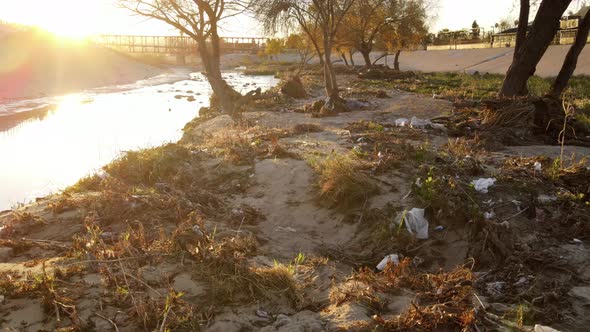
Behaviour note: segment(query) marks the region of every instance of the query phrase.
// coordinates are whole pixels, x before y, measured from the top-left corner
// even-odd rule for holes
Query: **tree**
[[[376,40],[376,47],[384,51],[373,63],[373,65],[387,55],[394,54],[394,70],[400,70],[399,60],[402,50],[406,50],[411,49],[423,44],[428,37],[428,28],[426,25],[426,4],[422,1],[400,1],[396,7],[397,18],[390,23],[378,36]]]
[[[275,31],[296,25],[304,31],[313,42],[317,49],[320,41],[313,32],[313,27],[318,27],[321,32],[323,51],[325,87],[327,97],[325,109],[336,112],[338,108],[345,108],[341,99],[331,57],[336,36],[344,18],[356,0],[261,0],[256,2],[258,16],[264,23],[267,31]]]
[[[475,39],[479,38],[479,37],[481,30],[479,25],[475,19],[474,22],[472,24],[472,38]]]
[[[285,47],[285,45],[283,39],[277,38],[272,38],[267,41],[264,51],[265,55],[269,56],[272,61],[273,57],[277,57],[284,51]]]
[[[233,16],[245,9],[247,2],[239,0],[119,0],[121,6],[130,10],[134,13],[149,19],[154,19],[166,23],[197,42],[200,57],[204,68],[204,72],[213,91],[212,100],[218,100],[221,110],[236,117],[241,95],[232,88],[222,77],[220,67],[220,58],[221,52],[219,30],[219,22],[228,17]]]
[[[514,58],[519,51],[522,46],[526,37],[528,29],[528,23],[530,12],[530,0],[520,0],[521,5],[520,8],[519,20],[516,22],[517,26],[516,44],[515,45]],[[522,21],[525,24],[521,24]]]
[[[588,11],[580,22],[575,40],[567,54],[563,65],[551,88],[549,95],[555,98],[560,98],[576,68],[579,55],[587,43],[590,27],[590,11]]]
[[[370,56],[376,39],[383,30],[388,27],[392,18],[388,16],[390,12],[396,12],[392,7],[396,6],[398,1],[394,0],[367,0],[355,2],[345,19],[341,33],[341,42],[346,42],[361,53],[365,62],[365,67],[370,67],[372,63]]]
[[[300,69],[311,60],[313,56],[313,52],[314,52],[312,43],[309,40],[306,35],[302,33],[296,34],[290,34],[285,42],[285,48],[296,51],[299,57],[300,61]]]
[[[543,0],[540,5],[535,18],[531,31],[518,46],[518,50],[515,54],[511,65],[508,70],[501,89],[498,95],[506,97],[523,96],[528,94],[527,85],[528,80],[536,71],[536,67],[554,38],[559,28],[560,23],[560,19],[570,4],[572,0]],[[528,25],[527,20],[520,19],[519,22],[519,31],[522,25]]]

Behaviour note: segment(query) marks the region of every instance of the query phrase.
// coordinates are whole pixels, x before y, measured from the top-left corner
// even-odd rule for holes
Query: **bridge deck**
[[[92,41],[98,45],[111,48],[128,53],[160,54],[175,55],[184,55],[198,52],[198,45],[192,38],[181,36],[143,36],[121,35],[100,35],[93,37]],[[256,37],[223,37],[221,48],[223,52],[232,51],[254,52],[264,48],[268,38]]]

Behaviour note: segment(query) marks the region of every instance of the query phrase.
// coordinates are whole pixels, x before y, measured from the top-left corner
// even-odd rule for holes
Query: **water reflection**
[[[37,113],[29,113],[0,118],[0,210],[9,208],[15,204],[29,201],[72,184],[82,177],[95,171],[116,157],[123,151],[155,146],[168,142],[177,141],[181,136],[184,125],[198,114],[198,109],[208,104],[210,89],[205,79],[199,74],[191,74],[191,79],[172,83],[138,88],[129,91],[112,93],[89,92],[62,97],[58,99],[54,109],[49,108]],[[237,73],[227,73],[226,78],[230,84],[243,91],[259,87],[265,90],[278,82],[273,77],[246,77]],[[194,97],[195,101],[190,103],[186,98],[177,99],[178,95]]]

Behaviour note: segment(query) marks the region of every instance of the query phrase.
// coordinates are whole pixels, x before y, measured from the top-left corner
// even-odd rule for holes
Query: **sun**
[[[74,39],[82,39],[100,31],[101,27],[109,24],[109,14],[107,9],[112,8],[112,0],[53,0],[49,1],[45,0],[17,0],[4,2],[4,0],[0,0],[0,18],[11,22],[38,27],[59,36]]]

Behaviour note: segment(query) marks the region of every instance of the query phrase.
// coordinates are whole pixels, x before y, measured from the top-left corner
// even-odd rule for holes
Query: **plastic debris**
[[[486,194],[489,190],[488,189],[495,184],[496,180],[495,178],[481,178],[477,180],[473,180],[471,183],[474,187],[476,191],[482,193]]]
[[[429,127],[432,125],[432,122],[428,120],[423,120],[416,117],[412,117],[412,118],[410,121],[410,127],[413,128],[421,129]]]
[[[396,120],[395,121],[395,125],[401,127],[405,127],[409,125],[410,124],[410,120],[406,118],[400,118]]]
[[[279,226],[275,228],[275,231],[279,231],[286,232],[296,233],[297,232],[296,229],[295,229],[291,227],[285,227]]]
[[[197,235],[202,237],[203,235],[204,237],[204,234],[200,228],[199,225],[194,225],[192,228],[193,232]]]
[[[534,166],[534,170],[538,172],[542,170],[542,165],[541,163],[537,161],[538,162],[535,162]]]
[[[442,231],[444,230],[444,226],[437,226],[433,229],[436,231]]]
[[[546,204],[557,201],[557,196],[549,195],[542,194],[537,197],[537,201],[542,204]]]
[[[428,231],[429,223],[424,217],[424,209],[413,208],[412,210],[408,211],[403,214],[403,221],[407,229],[410,234],[415,234],[417,239],[428,239]],[[401,217],[399,220],[401,221]]]
[[[506,284],[505,282],[492,282],[486,284],[486,290],[491,294],[501,294]]]
[[[272,319],[271,315],[265,311],[261,310],[256,310],[255,315],[261,318],[268,319],[268,320]]]
[[[385,268],[388,262],[390,262],[397,266],[398,264],[399,266],[399,256],[396,254],[392,254],[383,258],[383,260],[377,265],[377,269],[381,271],[383,271]]]
[[[534,332],[561,332],[558,330],[554,329],[550,327],[537,324],[534,327]]]
[[[492,211],[490,212],[485,212],[484,215],[485,220],[493,220],[491,219],[495,218],[496,214]]]
[[[583,244],[583,241],[579,240],[581,239],[574,238],[573,241],[574,243],[579,244]]]

